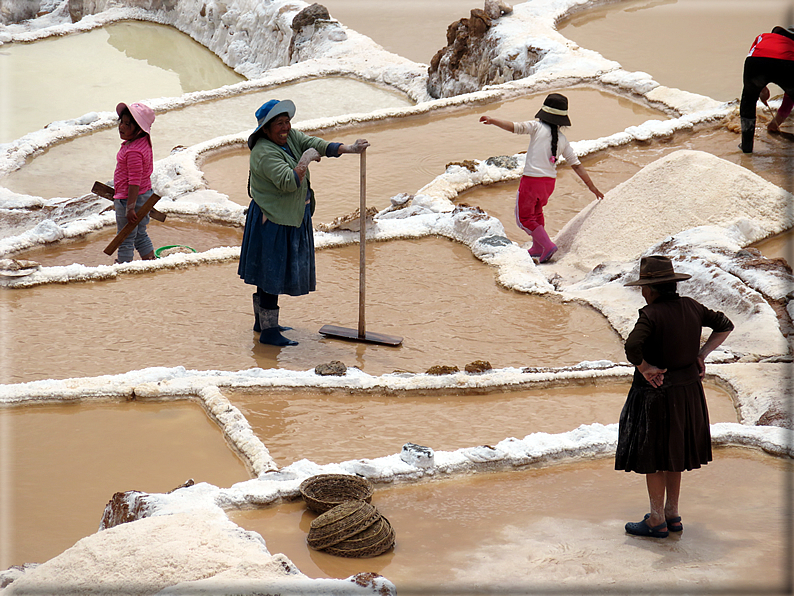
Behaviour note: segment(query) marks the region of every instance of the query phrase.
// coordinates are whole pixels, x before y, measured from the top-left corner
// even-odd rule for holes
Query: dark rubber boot
[[[261,332],[260,314],[261,306],[260,298],[259,294],[255,292],[253,295],[253,308],[255,317],[255,321],[253,329],[254,332]],[[292,329],[292,327],[284,326],[279,325],[279,331],[287,331]]]
[[[756,119],[740,118],[741,132],[741,143],[740,148],[745,153],[753,153],[755,125]]]
[[[260,332],[261,328],[259,316],[260,306],[260,301],[258,293],[255,292],[253,295],[253,307],[255,319],[253,330],[255,332]]]
[[[278,346],[292,346],[299,345],[297,341],[290,340],[282,335],[278,323],[279,309],[269,309],[259,308],[259,323],[262,328],[259,339],[260,343]]]

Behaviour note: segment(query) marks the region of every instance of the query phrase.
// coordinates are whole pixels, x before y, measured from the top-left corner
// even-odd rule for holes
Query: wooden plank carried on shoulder
[[[138,224],[129,221],[104,250],[105,254],[112,255],[118,248],[123,241]],[[138,221],[151,211],[157,201],[159,201],[161,197],[158,195],[153,193],[136,213]]]
[[[91,192],[103,198],[110,200],[114,200],[114,189],[106,184],[96,181],[92,187]],[[166,222],[166,214],[162,213],[155,209],[151,209],[150,214],[151,218],[161,222]]]

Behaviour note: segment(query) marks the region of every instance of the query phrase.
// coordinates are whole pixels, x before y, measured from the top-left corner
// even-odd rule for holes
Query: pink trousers
[[[543,210],[555,188],[556,179],[548,177],[536,177],[522,176],[517,195],[515,212],[517,225],[531,236],[532,231],[539,226],[545,226]]]

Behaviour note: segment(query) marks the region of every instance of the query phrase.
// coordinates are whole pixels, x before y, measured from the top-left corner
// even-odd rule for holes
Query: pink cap
[[[149,134],[153,123],[155,119],[155,113],[151,108],[142,103],[137,102],[128,105],[124,103],[119,103],[116,108],[116,111],[119,117],[125,108],[128,108],[133,118],[139,126],[145,133]]]

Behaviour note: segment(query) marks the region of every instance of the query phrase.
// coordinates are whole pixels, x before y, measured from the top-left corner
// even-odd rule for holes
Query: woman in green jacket
[[[298,345],[293,341],[283,336],[281,332],[290,329],[279,325],[278,294],[298,296],[314,291],[316,284],[312,217],[315,207],[315,197],[311,188],[308,167],[311,162],[320,161],[321,156],[337,157],[345,153],[361,153],[370,145],[362,138],[351,145],[324,141],[291,128],[291,119],[295,113],[295,104],[289,100],[270,100],[256,111],[257,127],[248,139],[250,154],[248,192],[252,199],[248,210],[241,249],[238,273],[245,283],[257,286],[257,291],[253,296],[255,319],[254,330],[260,332],[260,342],[279,346]]]

